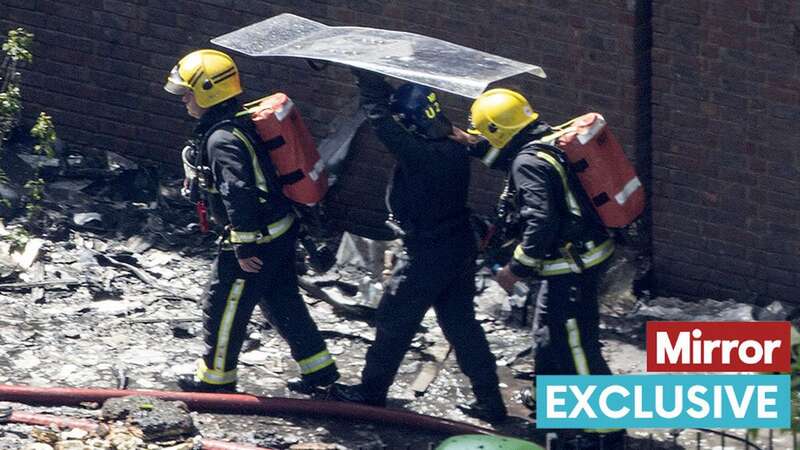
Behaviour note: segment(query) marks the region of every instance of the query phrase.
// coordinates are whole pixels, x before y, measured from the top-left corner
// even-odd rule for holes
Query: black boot
[[[341,401],[363,404],[373,406],[385,407],[386,403],[386,395],[378,395],[366,393],[362,385],[346,385],[336,383],[331,387],[329,391],[331,398]]]
[[[492,424],[497,424],[503,422],[507,417],[507,411],[498,387],[496,386],[473,386],[473,392],[477,400],[465,405],[458,405],[458,408],[465,414]]]
[[[199,380],[193,375],[182,375],[178,377],[177,382],[178,387],[183,391],[190,392],[224,393],[236,393],[236,382],[223,384],[212,384]]]
[[[464,414],[492,424],[497,424],[501,423],[507,419],[507,412],[504,404],[492,404],[476,400],[468,404],[456,405]]]
[[[324,373],[314,376],[304,376],[292,378],[287,381],[287,388],[291,391],[307,395],[311,395],[320,391],[326,389],[339,379],[339,373],[335,368],[332,370],[324,370]]]

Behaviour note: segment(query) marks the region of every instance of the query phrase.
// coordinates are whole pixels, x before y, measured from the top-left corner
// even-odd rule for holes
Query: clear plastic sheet
[[[488,83],[526,72],[544,78],[545,74],[541,67],[516,61],[418,34],[361,27],[331,27],[315,21],[291,14],[282,14],[212,39],[213,44],[254,57],[273,56],[294,57],[328,61],[369,70],[467,97],[474,98],[484,91]]]

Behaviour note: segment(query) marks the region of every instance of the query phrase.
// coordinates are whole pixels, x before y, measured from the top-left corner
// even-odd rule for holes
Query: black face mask
[[[396,122],[409,132],[428,140],[437,140],[446,138],[452,134],[452,123],[442,114],[438,114],[432,119],[425,117],[410,116],[400,113],[396,113],[392,115]]]
[[[452,134],[452,124],[447,118],[440,114],[434,119],[425,121],[424,126],[418,127],[418,133],[425,138],[431,140],[437,140],[446,138]]]

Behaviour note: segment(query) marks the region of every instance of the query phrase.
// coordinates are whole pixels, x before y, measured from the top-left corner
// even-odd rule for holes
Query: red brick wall
[[[180,103],[162,90],[163,78],[178,58],[191,50],[209,45],[208,39],[283,12],[292,12],[332,25],[357,25],[417,32],[543,66],[550,77],[543,81],[527,74],[509,82],[524,91],[547,120],[558,122],[590,109],[604,111],[632,152],[634,85],[631,48],[632,11],[620,0],[609,9],[584,0],[565,7],[561,1],[496,0],[489,8],[484,1],[311,1],[172,0],[167,2],[103,0],[0,0],[0,32],[21,25],[36,34],[35,63],[25,70],[25,97],[28,117],[43,109],[53,114],[60,136],[70,144],[95,146],[137,156],[174,163],[191,125]],[[297,101],[317,138],[324,137],[332,117],[351,106],[355,93],[351,76],[345,69],[331,69],[318,73],[311,70],[302,61],[287,59],[254,60],[240,55],[235,57],[243,73],[247,98],[282,89]],[[374,225],[380,223],[384,184],[391,162],[386,152],[369,137],[356,140],[373,144],[359,153],[364,156],[351,164],[350,179],[333,195],[330,209],[333,219]],[[501,183],[500,177],[476,165],[472,193],[473,205],[480,211],[489,212]],[[446,96],[453,121],[463,124],[468,101]]]
[[[35,63],[24,71],[27,118],[44,109],[54,116],[60,136],[70,144],[106,148],[131,155],[174,163],[183,140],[192,127],[180,104],[161,89],[166,72],[182,54],[207,45],[210,38],[282,12],[296,13],[332,25],[360,25],[417,32],[542,66],[549,75],[547,81],[524,75],[498,84],[523,90],[546,120],[556,123],[591,109],[603,112],[652,187],[653,250],[657,283],[661,291],[703,296],[792,301],[800,282],[800,218],[798,102],[800,94],[800,10],[794,0],[666,0],[653,3],[652,57],[647,26],[639,19],[651,3],[644,0],[613,0],[609,2],[540,0],[453,1],[293,0],[262,1],[210,0],[156,2],[143,0],[0,0],[0,32],[21,25],[36,34]],[[237,55],[249,98],[282,89],[297,101],[317,138],[323,138],[336,114],[351,107],[355,93],[349,72],[337,68],[315,73],[301,61],[286,59],[252,59]],[[366,129],[356,138],[356,157],[350,164],[346,181],[330,196],[329,213],[336,223],[372,227],[382,220],[383,187],[392,161]],[[501,178],[475,165],[472,205],[480,211],[489,212]],[[446,95],[451,117],[462,124],[468,101]],[[649,89],[652,82],[652,131]]]
[[[800,284],[800,126],[800,4],[795,0],[697,0],[655,2],[653,21],[654,37],[653,60],[653,248],[658,286],[684,294],[765,302],[778,299],[797,303]]]

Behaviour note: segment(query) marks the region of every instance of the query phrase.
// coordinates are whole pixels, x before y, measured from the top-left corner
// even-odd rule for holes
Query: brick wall
[[[765,302],[778,299],[797,303],[800,284],[800,126],[800,6],[796,0],[691,0],[655,2],[653,20],[653,225],[653,249],[658,286],[682,294]]]
[[[548,80],[523,75],[498,84],[525,91],[546,120],[556,123],[591,109],[603,112],[641,170],[652,195],[653,248],[656,278],[662,292],[766,301],[777,298],[792,301],[800,282],[800,201],[798,197],[800,133],[797,128],[799,91],[800,8],[795,0],[665,0],[653,3],[651,42],[648,0],[613,0],[609,2],[540,0],[451,1],[297,0],[209,0],[157,2],[152,0],[0,0],[0,32],[19,25],[36,33],[35,64],[25,69],[26,118],[43,109],[53,114],[60,136],[72,145],[99,147],[173,164],[191,124],[179,102],[161,90],[166,72],[182,54],[207,45],[210,38],[287,11],[334,25],[361,25],[421,33],[545,67]],[[348,71],[334,68],[315,73],[301,61],[286,59],[253,59],[237,55],[249,98],[281,89],[296,99],[317,138],[323,138],[333,117],[352,108],[355,91]],[[365,230],[382,222],[383,190],[392,160],[366,128],[359,133],[346,179],[329,198],[329,213],[336,223]],[[489,212],[501,178],[475,165],[471,201],[478,211]],[[445,96],[451,117],[462,124],[468,100]]]
[[[25,97],[28,117],[43,109],[53,114],[60,136],[71,144],[96,146],[135,156],[176,163],[180,146],[192,126],[180,103],[161,89],[167,72],[182,54],[209,45],[208,39],[283,12],[299,14],[330,25],[358,25],[416,32],[544,66],[550,78],[544,81],[527,74],[502,85],[517,87],[528,94],[546,119],[557,122],[591,109],[604,111],[632,152],[634,120],[631,112],[635,93],[632,51],[632,10],[625,1],[615,1],[612,8],[595,6],[591,1],[578,1],[567,7],[558,1],[501,0],[487,8],[485,2],[424,0],[387,2],[368,0],[350,1],[288,0],[271,1],[211,0],[162,2],[150,0],[0,0],[0,31],[20,25],[36,34],[35,63],[25,70]],[[350,74],[343,69],[314,72],[301,61],[289,59],[256,60],[239,55],[235,57],[243,74],[247,98],[282,89],[297,101],[317,138],[324,137],[335,114],[352,108],[355,92]],[[366,128],[355,142],[366,147],[350,166],[347,181],[331,196],[330,214],[338,222],[373,226],[382,223],[383,191],[392,161]],[[471,195],[474,208],[489,213],[503,180],[477,165]],[[445,95],[453,121],[463,124],[468,101]]]

